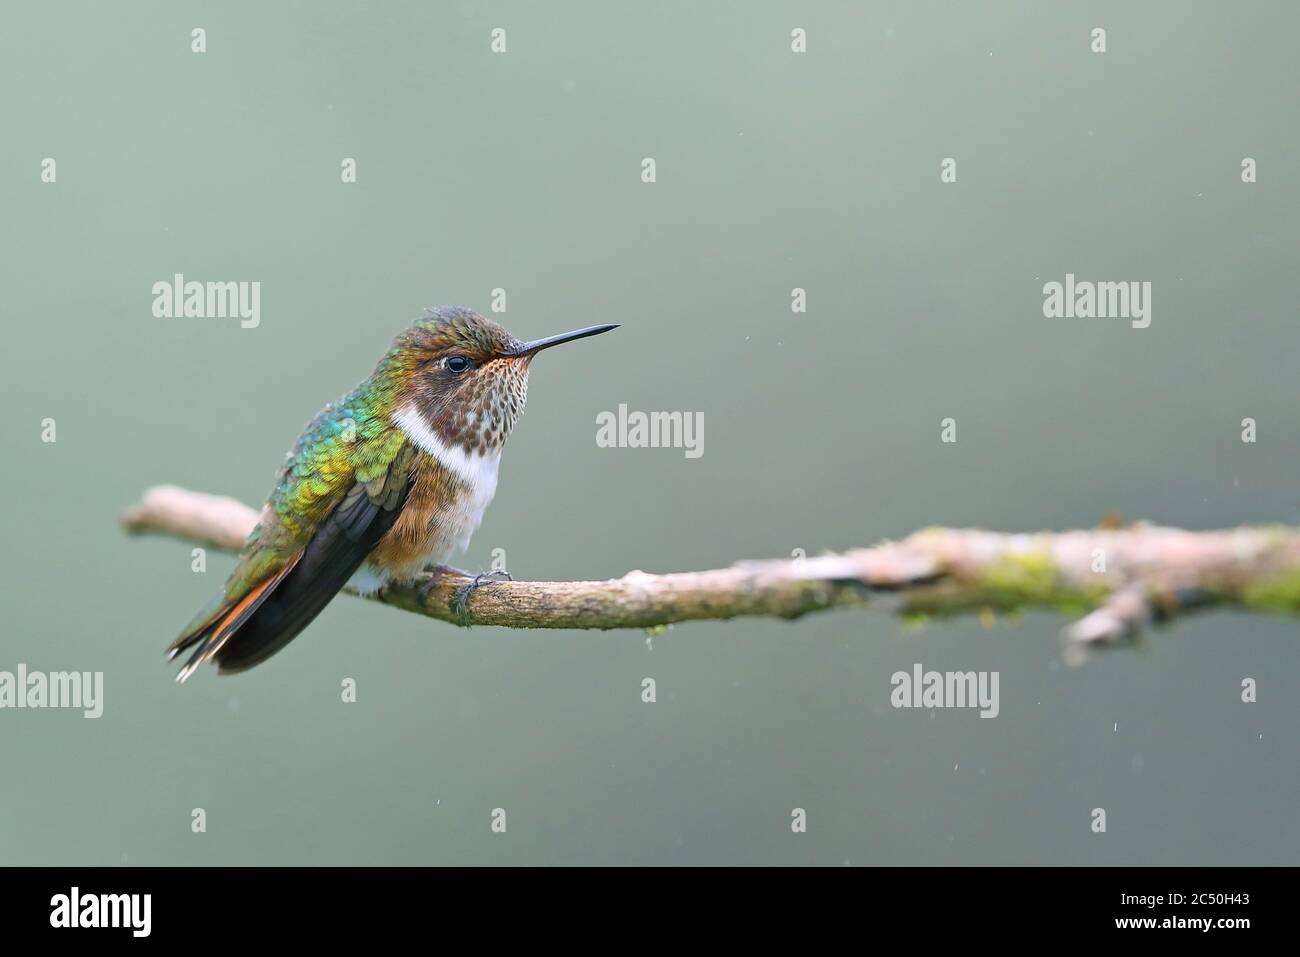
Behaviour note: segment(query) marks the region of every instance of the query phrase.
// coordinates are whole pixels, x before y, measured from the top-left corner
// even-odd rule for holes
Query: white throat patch
[[[472,491],[474,499],[481,500],[484,508],[495,492],[500,458],[500,452],[485,454],[469,454],[463,448],[445,443],[429,426],[423,417],[413,405],[407,405],[393,415],[393,421],[415,444],[463,481]]]

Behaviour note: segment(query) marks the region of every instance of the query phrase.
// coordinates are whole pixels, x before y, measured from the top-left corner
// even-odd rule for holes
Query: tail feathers
[[[168,660],[174,659],[177,655],[193,646],[198,645],[185,665],[178,674],[176,680],[183,683],[201,665],[215,656],[232,636],[243,626],[297,563],[300,554],[288,562],[275,574],[251,589],[239,599],[225,602],[210,616],[178,638],[169,648]]]

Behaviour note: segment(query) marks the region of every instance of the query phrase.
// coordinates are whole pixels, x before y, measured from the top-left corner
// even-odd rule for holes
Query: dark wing
[[[214,660],[222,673],[243,671],[265,660],[298,635],[315,618],[344,585],[397,520],[410,488],[415,449],[406,445],[394,457],[385,475],[366,483],[355,482],[334,509],[326,516],[301,552],[276,575],[252,591],[201,634],[186,644],[203,639],[177,678],[183,682],[203,661]]]

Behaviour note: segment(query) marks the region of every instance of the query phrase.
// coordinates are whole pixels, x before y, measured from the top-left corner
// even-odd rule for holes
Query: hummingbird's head
[[[499,452],[525,405],[531,360],[542,350],[561,343],[609,331],[616,325],[595,326],[529,342],[518,340],[497,323],[466,308],[447,306],[433,308],[397,337],[388,357],[400,369],[397,415],[405,418],[418,431],[422,424],[443,446],[460,448],[466,455],[491,455]]]

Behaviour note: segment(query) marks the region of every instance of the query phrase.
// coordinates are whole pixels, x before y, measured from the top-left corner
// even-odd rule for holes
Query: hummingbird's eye
[[[464,356],[458,355],[453,355],[446,359],[444,365],[450,371],[457,373],[466,371],[472,364],[470,360]]]

